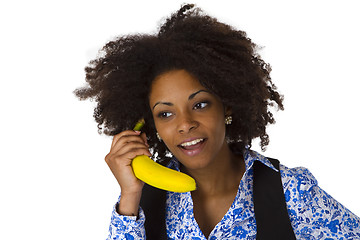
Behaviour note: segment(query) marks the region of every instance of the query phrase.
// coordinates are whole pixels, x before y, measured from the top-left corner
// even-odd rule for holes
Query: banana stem
[[[145,122],[145,121],[143,118],[138,121],[133,129],[135,131],[140,131],[143,126],[144,126]]]

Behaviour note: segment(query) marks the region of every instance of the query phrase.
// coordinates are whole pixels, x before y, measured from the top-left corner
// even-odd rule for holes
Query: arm
[[[137,216],[132,216],[122,215],[117,212],[118,206],[121,201],[122,196],[119,197],[119,202],[114,206],[111,218],[109,229],[109,234],[107,240],[119,239],[146,239],[144,223],[145,221],[145,216],[143,211],[139,206]]]
[[[105,160],[120,186],[121,190],[121,195],[118,202],[114,208],[109,229],[109,234],[108,239],[134,239],[145,239],[145,233],[144,224],[145,218],[143,212],[139,206],[144,183],[135,177],[131,165],[132,159],[139,155],[145,154],[146,155],[151,156],[150,152],[149,152],[145,134],[144,133],[140,135],[140,132],[128,130],[120,133],[114,136],[110,151],[105,158]]]
[[[295,233],[298,239],[327,239],[360,239],[360,218],[347,209],[319,187],[317,181],[307,168],[297,168],[289,169],[283,166],[282,173],[282,177],[286,201],[291,222]]]

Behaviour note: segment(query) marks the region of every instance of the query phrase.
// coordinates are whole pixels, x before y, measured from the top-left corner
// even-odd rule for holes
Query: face
[[[173,70],[160,75],[153,81],[149,97],[150,105],[157,131],[165,144],[175,157],[188,169],[198,169],[205,168],[221,158],[220,156],[228,149],[225,139],[225,113],[223,105],[218,97],[212,94],[196,79],[184,70]]]

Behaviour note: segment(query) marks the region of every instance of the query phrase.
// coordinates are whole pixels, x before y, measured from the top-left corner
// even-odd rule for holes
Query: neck
[[[223,149],[214,160],[209,165],[204,168],[200,169],[183,169],[183,171],[187,173],[193,177],[196,181],[197,185],[197,190],[193,193],[205,196],[212,196],[223,195],[237,190],[242,176],[245,171],[245,164],[242,155],[235,155],[229,148],[227,144],[225,144]]]

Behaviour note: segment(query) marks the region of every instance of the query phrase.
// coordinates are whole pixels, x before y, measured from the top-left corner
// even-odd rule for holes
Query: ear
[[[225,116],[229,116],[232,115],[232,108],[228,106],[225,106]]]

